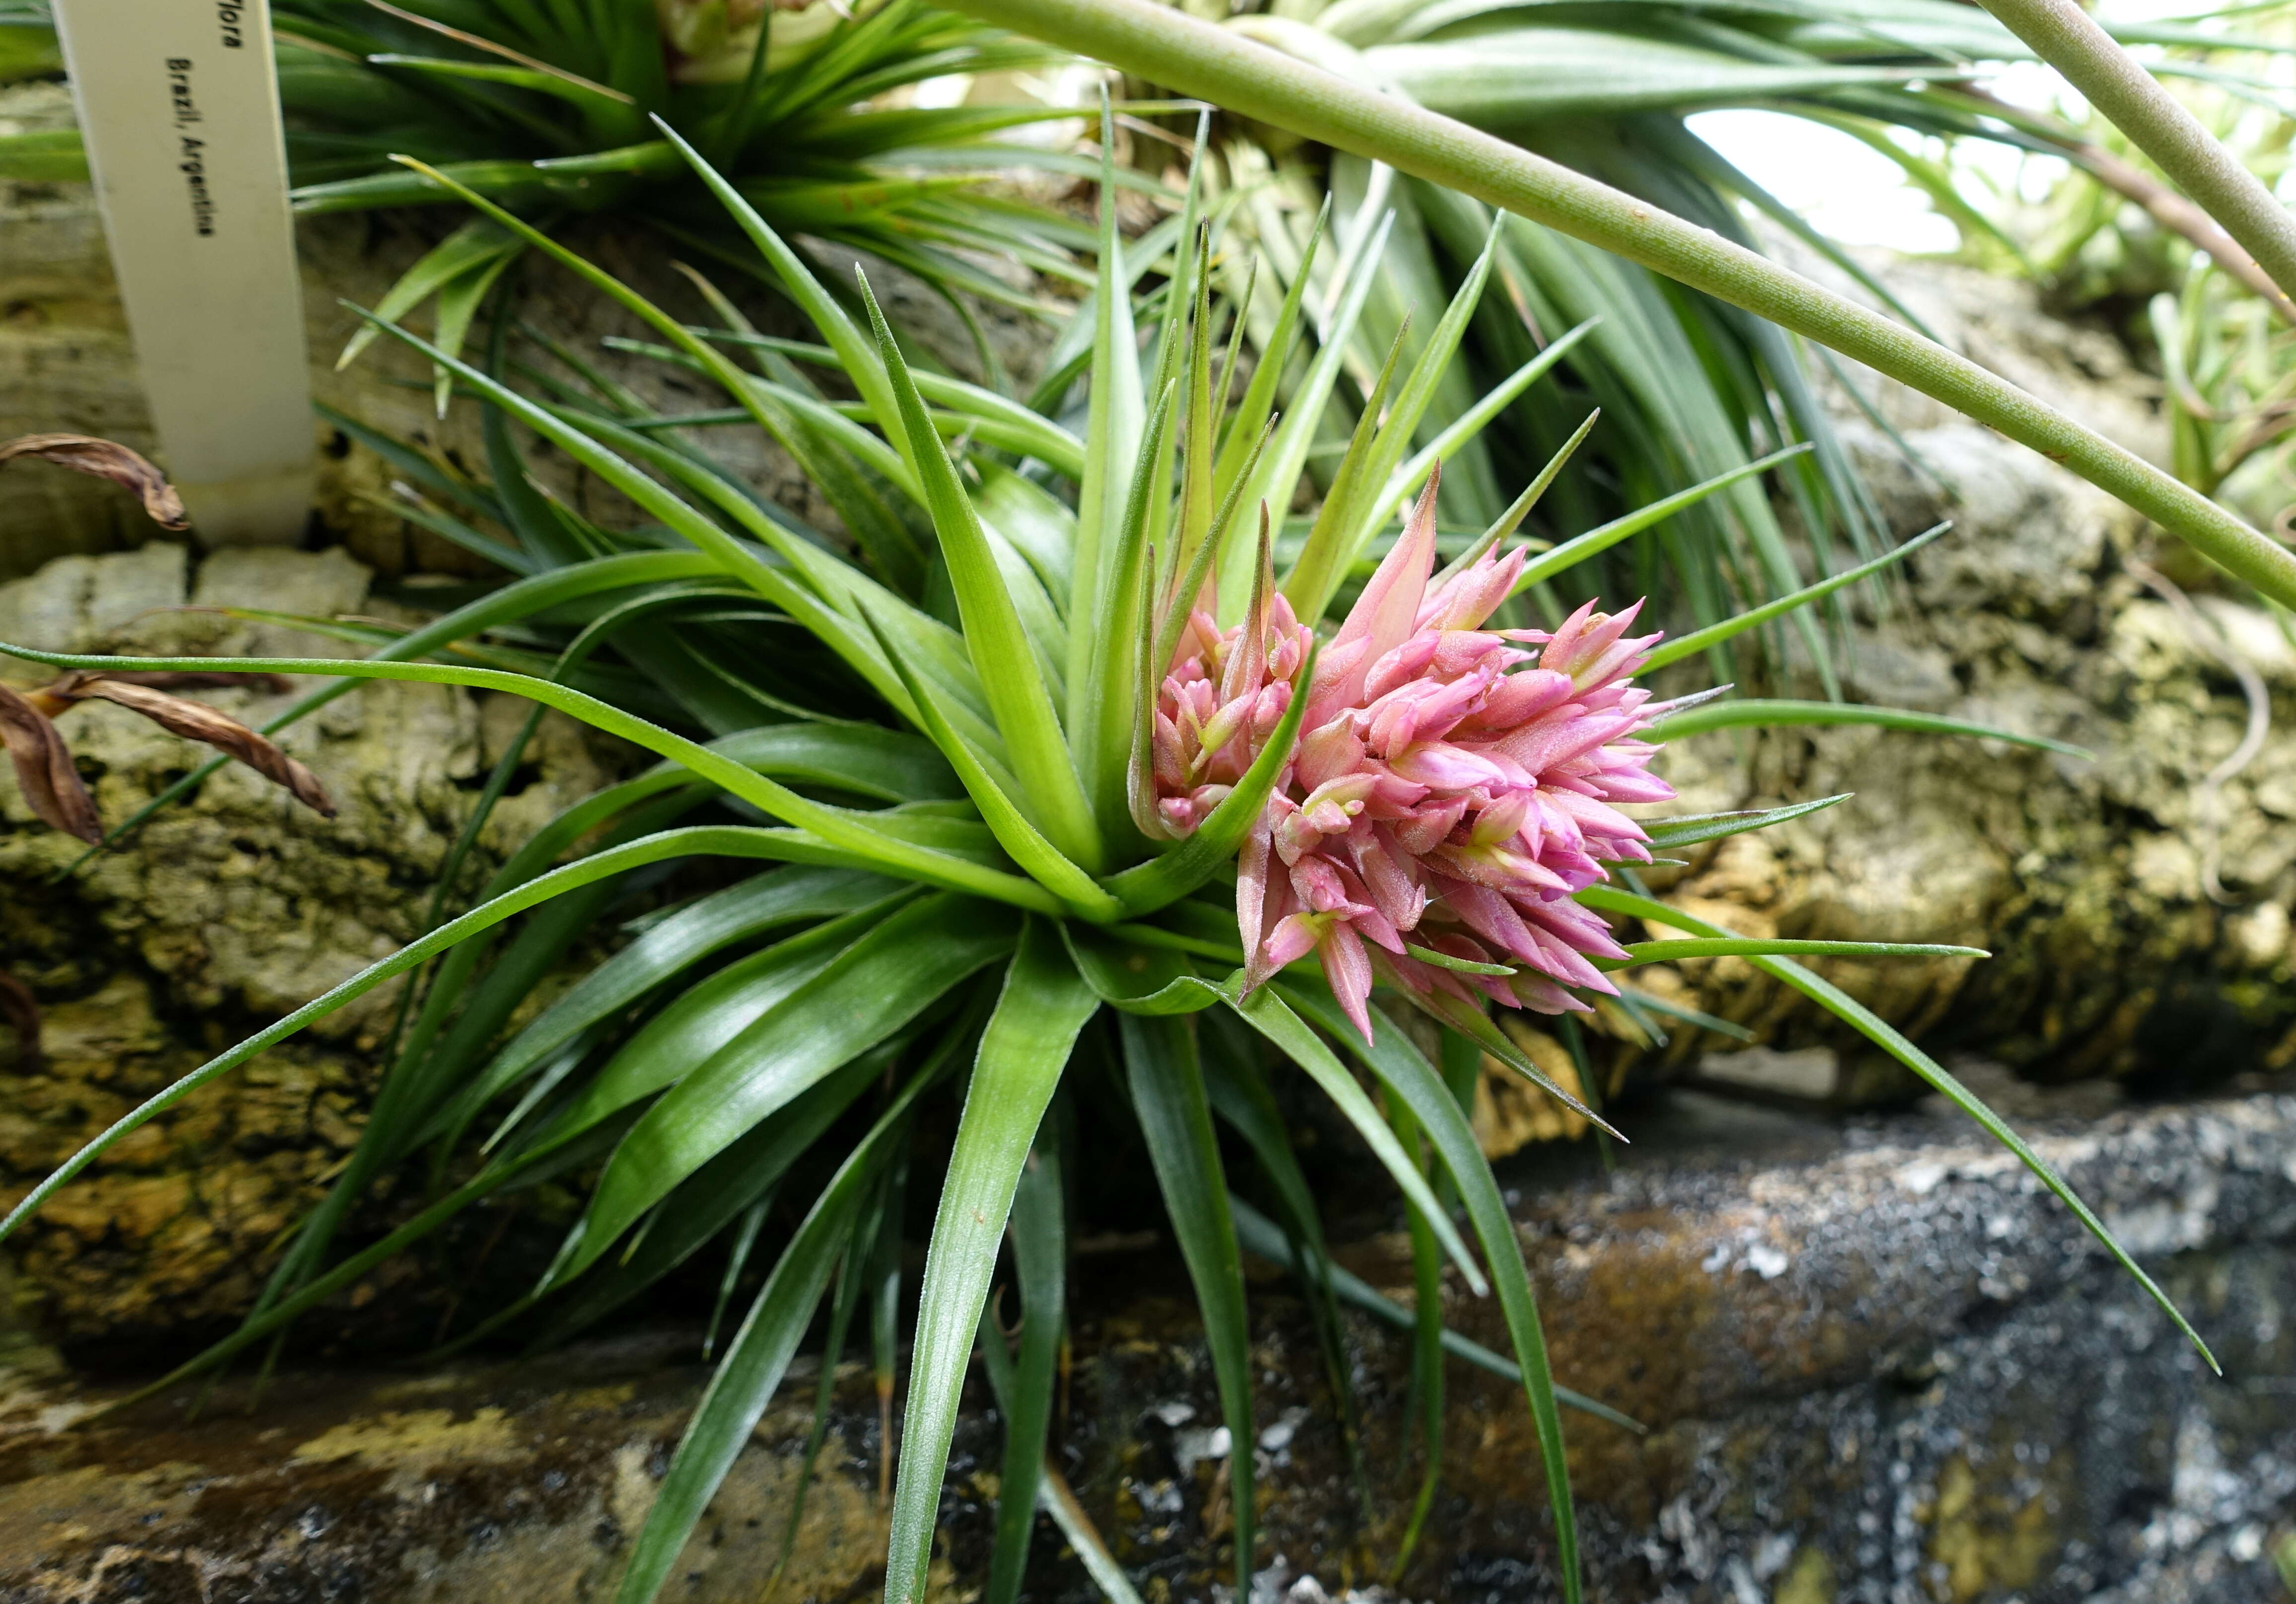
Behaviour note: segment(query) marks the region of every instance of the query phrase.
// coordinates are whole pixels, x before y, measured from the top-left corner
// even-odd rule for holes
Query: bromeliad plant
[[[697,442],[727,413],[652,416],[611,383],[466,363],[393,325],[488,409],[491,487],[399,454],[491,534],[515,581],[361,660],[227,661],[232,668],[340,676],[302,711],[367,678],[505,690],[634,742],[664,763],[569,810],[505,863],[475,906],[156,1095],[55,1173],[0,1228],[13,1229],[128,1131],[306,1025],[395,978],[437,964],[349,1168],[294,1238],[257,1313],[186,1371],[229,1360],[472,1206],[553,1177],[578,1177],[587,1201],[540,1285],[474,1329],[558,1338],[611,1313],[710,1242],[729,1241],[728,1294],[775,1217],[793,1221],[680,1444],[617,1597],[652,1599],[826,1299],[832,1358],[866,1305],[889,1397],[910,1133],[931,1098],[962,1098],[918,1292],[886,1582],[890,1604],[922,1598],[961,1387],[978,1346],[1008,1424],[988,1597],[1013,1600],[1041,1500],[1115,1596],[1128,1592],[1044,1456],[1063,1322],[1064,1191],[1083,1147],[1076,1112],[1107,1086],[1130,1109],[1201,1304],[1227,1429],[1238,1581],[1253,1568],[1250,1357],[1240,1245],[1296,1265],[1328,1339],[1336,1295],[1414,1328],[1422,1399],[1438,1398],[1447,1347],[1518,1379],[1538,1429],[1565,1596],[1579,1586],[1560,1404],[1607,1412],[1554,1383],[1520,1242],[1465,1112],[1487,1059],[1578,1106],[1522,1056],[1489,1009],[1583,1011],[1643,962],[1737,953],[1819,1002],[1927,1078],[2016,1152],[2135,1274],[2143,1274],[2041,1160],[1934,1061],[1796,958],[1964,950],[1741,938],[1644,895],[1632,870],[1652,853],[1761,826],[1840,798],[1759,814],[1636,822],[1619,808],[1665,800],[1653,743],[1734,724],[1858,719],[1969,734],[1973,727],[1869,708],[1649,699],[1632,681],[1829,593],[1854,572],[1665,644],[1588,603],[1541,630],[1522,611],[1579,561],[1663,518],[1661,508],[1539,552],[1501,549],[1560,462],[1437,574],[1436,453],[1405,454],[1457,336],[1434,340],[1358,430],[1304,544],[1279,578],[1265,506],[1289,503],[1307,426],[1273,414],[1275,362],[1235,401],[1207,241],[1184,213],[1164,283],[1137,297],[1107,192],[1079,364],[1035,406],[909,367],[863,282],[865,330],[737,189],[667,134],[816,325],[819,346],[755,336],[721,300],[721,327],[693,329],[467,187],[417,168],[625,306],[853,510],[844,546],[760,503]],[[1400,1312],[1332,1267],[1270,1074],[1315,1087],[1395,1183],[1418,1251],[1419,1313]],[[781,864],[644,921],[636,939],[513,1033],[510,1012],[587,924],[658,866],[694,860]],[[534,432],[626,495],[645,522],[617,533],[540,495],[511,446],[513,425]],[[333,1246],[351,1207],[379,1174],[428,1149],[436,1185],[420,1213],[356,1252]],[[1438,1317],[1443,1265],[1503,1310],[1512,1360],[1458,1343]],[[1277,1223],[1234,1199],[1220,1123],[1260,1172]],[[1008,1235],[1021,1314],[1016,1349],[989,1297]],[[824,400],[804,368],[839,373],[858,399]],[[1417,490],[1415,515],[1382,554],[1388,511]],[[1081,435],[1057,421],[1072,382],[1087,392]],[[141,670],[211,671],[207,659],[130,659]],[[122,664],[4,648],[70,669]]]

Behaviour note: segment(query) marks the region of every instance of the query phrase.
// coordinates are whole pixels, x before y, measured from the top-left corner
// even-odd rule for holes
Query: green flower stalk
[[[534,377],[530,391],[376,316],[487,411],[492,484],[404,459],[488,533],[514,576],[498,590],[361,659],[116,659],[0,649],[67,669],[327,675],[297,716],[365,678],[513,692],[656,754],[661,765],[572,807],[513,855],[472,907],[151,1098],[65,1165],[0,1225],[13,1232],[122,1135],[296,1031],[398,976],[430,975],[350,1166],[291,1240],[257,1311],[178,1375],[228,1362],[464,1209],[552,1177],[581,1181],[587,1201],[540,1282],[461,1333],[560,1339],[624,1305],[709,1244],[731,1241],[730,1288],[760,1241],[780,1242],[681,1443],[615,1596],[654,1599],[835,1281],[840,1334],[865,1288],[876,1310],[895,1305],[903,1188],[939,1190],[913,1330],[887,1566],[888,1604],[922,1599],[962,1385],[977,1350],[1006,1402],[1007,1439],[989,1604],[1015,1599],[1039,1500],[1091,1547],[1044,1454],[1062,1330],[1067,1207],[1061,1182],[1088,1149],[1079,1112],[1135,1119],[1201,1306],[1227,1430],[1239,1586],[1255,1567],[1251,1371],[1239,1225],[1225,1125],[1277,1201],[1292,1262],[1336,1362],[1336,1299],[1370,1296],[1332,1267],[1307,1178],[1275,1114],[1272,1075],[1313,1085],[1393,1183],[1431,1288],[1445,1266],[1502,1311],[1513,1357],[1474,1353],[1518,1378],[1537,1428],[1565,1597],[1581,1593],[1562,1408],[1620,1421],[1552,1377],[1520,1240],[1468,1122],[1474,1074],[1487,1058],[1559,1095],[1486,1011],[1493,1001],[1568,1009],[1631,990],[1634,966],[1694,954],[1739,953],[1826,1006],[1986,1123],[2140,1281],[2143,1273],[2038,1157],[1913,1043],[1794,960],[1968,949],[1741,938],[1644,897],[1619,865],[1809,811],[1635,821],[1618,810],[1665,799],[1641,732],[1767,718],[1877,720],[1955,733],[1972,728],[1886,709],[1722,703],[1661,710],[1625,678],[1671,650],[1586,610],[1537,630],[1514,596],[1728,480],[1539,552],[1498,554],[1553,469],[1492,528],[1462,540],[1433,520],[1435,463],[1404,461],[1411,418],[1365,423],[1278,586],[1274,510],[1290,506],[1306,454],[1294,421],[1335,379],[1214,386],[1213,242],[1193,205],[1155,248],[1106,231],[1067,367],[1033,404],[910,365],[862,282],[865,328],[700,151],[661,132],[818,331],[817,345],[685,323],[447,174],[414,169],[643,319],[657,357],[707,378],[833,495],[848,528],[836,541],[758,500],[698,442],[725,414],[646,415],[619,389]],[[514,1032],[511,1011],[640,871],[694,860],[770,865],[665,915]],[[629,500],[639,526],[611,530],[543,497],[521,469],[511,430],[537,434]],[[353,1204],[385,1170],[428,1156],[430,1201],[381,1240],[347,1252],[336,1240]],[[928,1099],[960,1103],[944,1174],[910,1171],[910,1131]],[[1021,1300],[1018,1346],[988,1302],[1008,1239]],[[1694,651],[1831,592],[1837,577],[1693,638]],[[556,629],[556,657],[519,659],[488,631]],[[1446,1045],[1432,1061],[1392,1013],[1431,1011]],[[1452,349],[1431,346],[1398,393],[1428,394]],[[1435,1365],[1453,1336],[1390,1308]],[[1424,479],[1418,517],[1389,543],[1390,517]],[[804,369],[837,373],[857,401],[831,402]],[[1062,421],[1071,389],[1089,396],[1081,437]],[[879,1316],[880,1372],[893,1367],[893,1319]],[[1324,622],[1333,595],[1362,583],[1343,622]],[[1335,1408],[1349,1411],[1346,1364],[1331,1363]],[[1132,250],[1162,279],[1135,291]],[[1693,934],[1641,940],[1636,920]]]

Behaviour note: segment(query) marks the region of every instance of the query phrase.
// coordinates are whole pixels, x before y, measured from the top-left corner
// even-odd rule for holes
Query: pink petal
[[[1374,700],[1420,675],[1427,669],[1438,649],[1439,638],[1434,632],[1422,631],[1376,659],[1367,672],[1362,695],[1368,700]]]
[[[1395,822],[1394,836],[1398,846],[1413,855],[1425,855],[1442,843],[1464,814],[1467,803],[1463,797],[1442,802],[1423,804],[1409,817]]]
[[[1528,552],[1521,547],[1496,561],[1488,552],[1478,562],[1447,584],[1432,606],[1423,609],[1423,621],[1441,628],[1459,630],[1477,628],[1513,590],[1527,560]]]
[[[1295,770],[1296,782],[1313,790],[1332,780],[1355,770],[1365,754],[1364,742],[1355,734],[1352,718],[1341,716],[1316,728],[1302,740]]]
[[[1444,790],[1463,790],[1480,785],[1506,783],[1506,775],[1488,759],[1463,748],[1445,742],[1432,741],[1415,745],[1391,762],[1394,772],[1406,779]]]
[[[1279,921],[1265,946],[1265,959],[1269,973],[1277,970],[1316,950],[1325,937],[1329,921],[1324,916],[1297,912]]]
[[[1542,668],[1506,675],[1492,688],[1475,722],[1488,728],[1510,730],[1570,700],[1574,688],[1569,676]]]
[[[1340,640],[1327,645],[1318,659],[1304,721],[1308,728],[1320,728],[1342,709],[1356,704],[1362,682],[1359,671],[1366,660],[1371,643],[1367,635],[1350,640]]]
[[[1546,793],[1547,800],[1577,822],[1584,832],[1628,840],[1646,840],[1646,834],[1636,822],[1600,801],[1558,789]]]
[[[1592,1012],[1592,1005],[1575,997],[1551,980],[1536,975],[1519,973],[1510,984],[1514,997],[1520,1006],[1531,1011],[1547,1015],[1558,1015],[1569,1012]]]
[[[1242,949],[1249,957],[1259,949],[1271,886],[1269,872],[1273,823],[1275,811],[1272,804],[1248,836],[1238,858],[1237,917]]]
[[[1435,504],[1440,476],[1439,464],[1416,504],[1402,535],[1375,572],[1332,642],[1336,648],[1361,639],[1367,642],[1366,667],[1412,635],[1435,552]],[[1347,702],[1360,699],[1363,675],[1352,672],[1343,683]]]
[[[1366,1004],[1374,979],[1371,963],[1360,940],[1350,927],[1343,924],[1334,927],[1317,952],[1327,980],[1345,1012],[1368,1043],[1374,1040]]]
[[[1409,931],[1417,926],[1428,904],[1427,892],[1389,849],[1379,829],[1360,823],[1348,841],[1357,872],[1374,905],[1398,930]]]

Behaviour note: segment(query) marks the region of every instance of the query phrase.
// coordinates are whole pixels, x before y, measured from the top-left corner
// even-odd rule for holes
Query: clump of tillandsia
[[[1414,1329],[1429,1467],[1439,1459],[1441,1352],[1460,1351],[1520,1382],[1538,1431],[1565,1595],[1580,1585],[1560,1407],[1633,1427],[1552,1379],[1520,1240],[1467,1117],[1483,1064],[1551,1084],[1485,1011],[1491,1001],[1566,1007],[1609,991],[1640,1009],[1627,970],[1672,958],[1737,954],[1828,1008],[1984,1122],[2141,1278],[2103,1226],[2027,1147],[1916,1046],[1795,959],[1970,950],[1741,937],[1642,894],[1633,859],[1792,818],[1839,798],[1758,814],[1627,822],[1616,806],[1660,798],[1644,739],[1778,722],[1869,722],[1952,734],[2001,732],[1891,709],[1771,701],[1656,707],[1623,683],[1807,605],[1922,543],[1688,636],[1654,644],[1624,615],[1531,611],[1574,563],[1658,523],[1713,482],[1540,552],[1492,557],[1554,476],[1559,457],[1480,536],[1419,517],[1382,556],[1391,516],[1495,408],[1438,422],[1427,408],[1475,302],[1456,299],[1422,355],[1354,395],[1360,418],[1308,529],[1239,536],[1248,511],[1291,506],[1341,366],[1333,344],[1293,364],[1300,292],[1239,399],[1196,207],[1138,241],[1121,239],[1104,189],[1096,284],[1034,403],[910,365],[862,281],[860,324],[731,183],[678,145],[820,334],[818,345],[755,335],[718,299],[718,327],[690,326],[476,193],[430,176],[649,325],[655,354],[722,389],[730,408],[665,417],[579,370],[466,363],[397,327],[484,408],[493,482],[474,482],[380,438],[515,577],[461,610],[392,637],[366,660],[168,660],[132,666],[196,673],[224,667],[338,676],[291,717],[370,677],[484,686],[562,710],[665,759],[537,831],[466,911],[157,1094],[45,1181],[0,1228],[13,1231],[116,1139],[319,1017],[410,970],[430,977],[351,1162],[291,1241],[255,1313],[185,1373],[258,1345],[457,1214],[547,1179],[583,1181],[585,1207],[540,1283],[460,1332],[560,1339],[621,1307],[710,1244],[724,1245],[721,1311],[757,1258],[764,1273],[631,1550],[619,1604],[653,1598],[825,1300],[832,1360],[865,1309],[884,1400],[893,1390],[905,1189],[939,1186],[917,1305],[886,1573],[890,1604],[922,1599],[961,1387],[977,1347],[1007,1424],[987,1600],[1013,1604],[1041,1502],[1114,1597],[1129,1591],[1045,1453],[1064,1330],[1070,1170],[1108,1119],[1135,1120],[1201,1305],[1226,1429],[1238,1578],[1254,1566],[1251,1366],[1241,1248],[1292,1264],[1316,1317],[1341,1418],[1353,1395],[1334,1311],[1342,1297]],[[1337,1272],[1272,1076],[1312,1085],[1396,1186],[1414,1246],[1421,1308],[1408,1314]],[[779,864],[645,918],[630,944],[513,1030],[535,980],[660,864]],[[765,505],[709,454],[702,430],[738,421],[772,434],[840,511],[841,541]],[[541,495],[522,469],[511,430],[530,430],[632,503],[639,526],[611,529]],[[426,1154],[437,1185],[422,1210],[377,1241],[338,1244],[349,1209],[387,1169]],[[1459,1346],[1439,1320],[1443,1268],[1500,1304],[1513,1356]],[[1342,955],[1336,990],[1306,957],[1343,924],[1382,953],[1395,981],[1382,999]],[[962,1096],[943,1174],[912,1171],[910,1130],[928,1099]],[[1431,1060],[1389,1011],[1415,1004],[1438,1015],[1442,1049]],[[1009,1239],[1018,1335],[988,1300]],[[1232,1129],[1252,1173],[1233,1174],[1217,1126]],[[97,673],[122,663],[8,649]],[[1362,580],[1354,612],[1326,628],[1335,597]]]
[[[889,97],[922,80],[1057,68],[1065,53],[912,0],[612,3],[609,0],[457,0],[452,4],[281,0],[271,8],[293,207],[303,215],[437,205],[440,192],[392,162],[395,151],[418,156],[522,216],[549,219],[603,212],[653,226],[691,250],[739,258],[739,243],[651,119],[659,118],[705,151],[777,228],[819,236],[898,263],[939,290],[1031,304],[976,263],[980,251],[1024,255],[1042,271],[1075,277],[1073,223],[1009,192],[976,199],[982,175],[1074,159],[996,136],[1075,111],[1031,102],[992,106],[895,104]],[[515,235],[483,220],[456,231],[405,272],[381,306],[394,319],[432,304],[436,345],[457,353],[487,293],[524,251]],[[89,176],[77,129],[0,135],[0,177],[50,182]],[[0,20],[0,35],[23,45],[47,19],[39,4]]]

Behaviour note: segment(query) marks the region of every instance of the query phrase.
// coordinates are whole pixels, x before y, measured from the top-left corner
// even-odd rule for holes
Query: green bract
[[[939,1192],[914,1326],[886,1588],[891,1604],[921,1598],[962,1381],[981,1346],[1010,1427],[989,1599],[1016,1597],[1037,1503],[1050,1508],[1113,1595],[1127,1590],[1042,1453],[1063,1318],[1064,1184],[1085,1142],[1075,1112],[1096,1096],[1130,1108],[1201,1305],[1229,1433],[1238,1584],[1253,1569],[1250,1379],[1241,1247],[1278,1253],[1300,1275],[1327,1348],[1337,1409],[1352,1418],[1334,1300],[1366,1301],[1332,1266],[1269,1076],[1304,1076],[1394,1180],[1412,1232],[1421,1297],[1414,1326],[1432,1465],[1444,1332],[1435,1296],[1447,1259],[1472,1291],[1496,1296],[1513,1356],[1460,1350],[1521,1380],[1540,1441],[1566,1594],[1579,1589],[1561,1405],[1620,1418],[1554,1384],[1518,1237],[1466,1117],[1484,1055],[1538,1073],[1483,1013],[1460,1003],[1442,1031],[1414,1036],[1382,1012],[1359,1035],[1316,971],[1295,968],[1247,994],[1228,875],[1292,749],[1307,697],[1295,697],[1261,757],[1186,839],[1152,844],[1133,822],[1146,707],[1173,649],[1172,602],[1210,586],[1230,619],[1271,573],[1259,506],[1289,507],[1306,463],[1305,425],[1348,379],[1337,356],[1378,250],[1354,251],[1320,337],[1308,333],[1294,275],[1256,373],[1235,405],[1215,331],[1238,310],[1209,270],[1225,242],[1194,205],[1139,242],[1103,229],[1096,280],[1071,333],[1078,364],[1029,402],[911,366],[864,286],[859,324],[734,185],[662,131],[817,328],[818,347],[685,324],[449,176],[421,168],[521,245],[552,254],[652,327],[660,356],[706,376],[806,470],[846,525],[838,543],[758,500],[705,448],[725,415],[651,417],[579,373],[512,389],[506,333],[482,369],[376,317],[485,407],[493,483],[469,483],[403,451],[398,459],[516,576],[497,591],[360,660],[176,662],[334,677],[280,724],[368,677],[508,690],[646,749],[664,762],[570,808],[511,857],[469,910],[153,1097],[49,1179],[0,1228],[12,1228],[127,1131],[357,994],[412,972],[398,1050],[352,1164],[291,1242],[256,1313],[180,1375],[239,1354],[472,1203],[553,1177],[580,1179],[587,1203],[542,1282],[468,1331],[558,1339],[605,1315],[713,1241],[729,1243],[728,1291],[751,1258],[768,1267],[682,1443],[617,1596],[652,1599],[825,1298],[833,1347],[865,1303],[887,1394],[895,1355],[902,1190],[913,1180]],[[1287,590],[1313,619],[1376,558],[1396,504],[1434,460],[1409,450],[1485,282],[1472,274],[1422,353],[1378,377],[1318,513],[1286,557]],[[2061,1196],[2063,1184],[1927,1056],[1791,956],[1962,953],[1963,949],[1742,939],[1647,900],[1631,882],[1581,893],[1585,904],[1685,933],[1629,946],[1620,964],[1740,954],[1811,995],[1977,1115]],[[779,864],[646,920],[634,939],[513,1033],[515,1005],[654,866],[697,859]],[[642,521],[611,530],[542,495],[521,468],[512,430],[537,433],[629,499]],[[342,1256],[336,1230],[376,1176],[427,1155],[435,1201],[382,1241]],[[1854,706],[1718,702],[1673,714],[1676,726],[1865,719],[1958,733],[2001,733]],[[1737,477],[1727,474],[1540,557],[1540,583]],[[909,1133],[926,1099],[961,1100],[945,1174],[908,1176]],[[1687,819],[1653,828],[1657,845],[1693,843],[1791,818],[1835,798],[1766,814]],[[1021,1320],[1016,1347],[988,1298],[1009,1235]],[[1231,1199],[1233,1152],[1249,1152],[1276,1223]],[[1447,535],[1461,562],[1512,530],[1550,472],[1488,532]],[[1469,406],[1444,447],[1460,449],[1498,408]],[[5,649],[69,667],[116,662]],[[833,401],[815,379],[828,372],[859,398]]]

